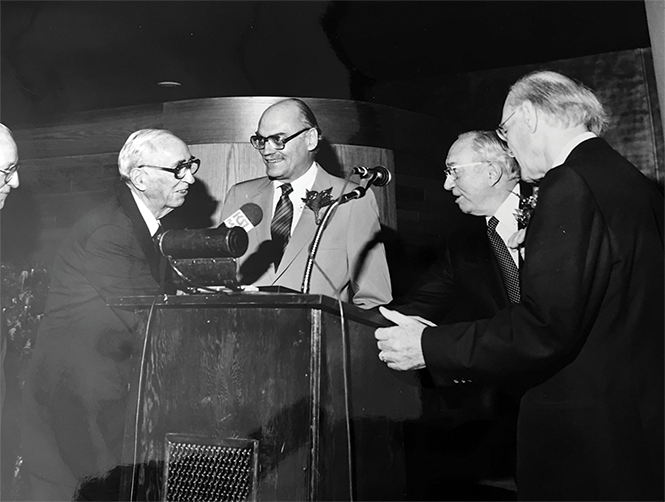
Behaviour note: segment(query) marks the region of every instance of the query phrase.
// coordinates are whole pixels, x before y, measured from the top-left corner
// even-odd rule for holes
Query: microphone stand
[[[336,208],[340,205],[355,199],[363,198],[373,179],[364,187],[358,186],[350,192],[341,196],[328,207],[315,234],[310,252],[308,258],[301,288],[301,292],[305,294],[309,293],[312,269],[314,261],[320,242],[324,230],[332,216]]]

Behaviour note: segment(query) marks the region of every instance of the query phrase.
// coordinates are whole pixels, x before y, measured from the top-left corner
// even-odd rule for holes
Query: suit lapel
[[[508,305],[508,299],[499,265],[490,246],[486,233],[485,217],[477,217],[473,223],[478,227],[476,231],[467,233],[467,238],[461,246],[457,254],[460,260],[458,265],[464,270],[460,270],[460,274],[466,277],[473,277],[476,281],[476,293],[489,305],[495,305],[498,311]]]
[[[296,226],[284,252],[284,254],[275,275],[276,282],[291,266],[296,258],[302,253],[309,253],[312,240],[317,228],[314,212],[305,206]],[[329,188],[333,185],[330,176],[316,163],[317,174],[311,190],[318,191]]]

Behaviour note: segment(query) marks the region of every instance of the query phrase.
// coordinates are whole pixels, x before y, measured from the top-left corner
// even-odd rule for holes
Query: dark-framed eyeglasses
[[[185,176],[188,169],[193,176],[197,172],[200,166],[201,161],[193,156],[190,160],[181,162],[174,168],[170,168],[158,166],[148,165],[140,165],[136,167],[141,168],[148,168],[157,169],[173,173],[177,179],[183,179]]]
[[[502,141],[507,142],[507,131],[505,127],[510,119],[514,116],[517,111],[517,109],[515,109],[496,129],[495,131],[497,135]]]
[[[480,165],[489,162],[487,161],[479,161],[475,162],[451,166],[447,166],[444,170],[445,177],[451,176],[455,181],[457,178],[457,170],[461,168],[476,165]]]
[[[4,174],[4,177],[5,183],[9,183],[13,177],[20,167],[20,162],[16,162],[16,163],[10,166],[6,169],[0,169],[0,173]]]
[[[265,144],[269,141],[275,150],[284,150],[286,143],[312,128],[311,126],[299,131],[283,139],[280,135],[273,135],[265,137],[257,133],[250,137],[250,142],[253,147],[258,150],[261,150],[265,148]]]

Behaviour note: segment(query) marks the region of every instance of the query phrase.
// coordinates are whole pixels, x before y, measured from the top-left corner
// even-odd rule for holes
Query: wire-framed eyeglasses
[[[175,167],[171,168],[159,166],[147,165],[140,165],[136,167],[141,168],[148,168],[157,169],[173,173],[176,179],[183,179],[185,176],[188,169],[193,176],[198,170],[200,166],[201,161],[193,156],[190,160],[181,162]]]
[[[479,161],[475,162],[451,166],[447,166],[444,170],[446,177],[451,176],[455,181],[457,178],[457,170],[461,168],[466,167],[488,163],[488,161]]]
[[[0,169],[0,173],[4,174],[4,179],[5,183],[9,183],[13,177],[20,167],[20,162],[16,162],[16,163],[10,166],[6,169]]]
[[[497,135],[502,141],[507,142],[507,131],[505,127],[510,119],[514,116],[517,111],[517,109],[515,109],[496,129],[495,131]]]
[[[258,150],[264,149],[266,142],[270,142],[272,146],[275,150],[284,150],[286,143],[312,128],[311,126],[299,131],[283,139],[280,135],[273,135],[265,137],[257,133],[250,137],[250,142],[253,147]]]

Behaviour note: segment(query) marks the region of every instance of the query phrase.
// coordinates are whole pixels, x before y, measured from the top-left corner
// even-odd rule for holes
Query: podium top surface
[[[140,309],[151,308],[154,302],[156,308],[264,308],[303,308],[318,309],[333,314],[339,314],[341,304],[344,314],[348,319],[374,327],[384,327],[394,325],[391,321],[386,320],[376,309],[364,310],[345,302],[339,302],[329,296],[313,294],[257,291],[259,292],[230,292],[210,293],[146,296],[111,297],[107,302],[109,306],[126,309]]]

